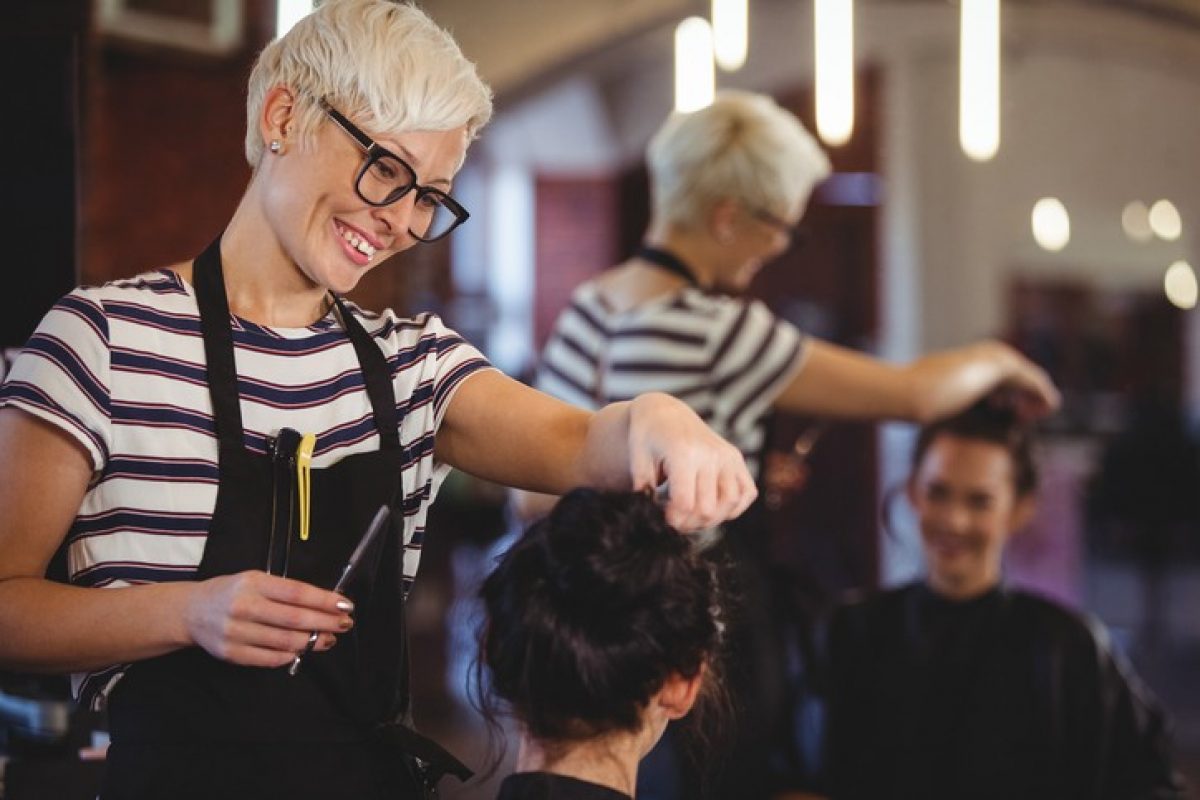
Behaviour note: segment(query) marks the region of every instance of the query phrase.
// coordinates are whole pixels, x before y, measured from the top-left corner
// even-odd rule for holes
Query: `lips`
[[[928,537],[927,545],[938,557],[950,559],[960,557],[972,552],[974,548],[970,542],[945,536]]]
[[[353,260],[357,263],[365,264],[370,261],[383,246],[381,242],[364,231],[349,225],[335,218],[334,226],[345,247],[350,253]]]

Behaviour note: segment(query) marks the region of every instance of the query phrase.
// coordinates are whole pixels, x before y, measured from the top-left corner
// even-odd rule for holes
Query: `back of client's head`
[[[718,647],[721,625],[716,617],[718,582],[711,569],[691,549],[688,540],[670,528],[657,504],[647,495],[576,489],[563,497],[547,517],[534,524],[502,558],[481,589],[488,619],[481,640],[481,661],[492,672],[491,692],[510,709],[528,737],[549,742],[578,742],[621,732],[636,733],[645,727],[647,707],[669,682],[704,677]],[[484,713],[495,718],[498,702],[484,694]]]

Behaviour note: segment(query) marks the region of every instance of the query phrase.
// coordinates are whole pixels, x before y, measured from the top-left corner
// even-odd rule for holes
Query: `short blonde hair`
[[[672,114],[651,140],[647,154],[655,219],[690,229],[703,224],[706,213],[720,200],[733,199],[782,216],[806,200],[816,185],[831,173],[830,161],[798,119],[768,96],[744,91],[719,91],[711,105],[693,112]]]
[[[326,96],[341,112],[380,132],[439,131],[464,127],[469,142],[492,115],[492,94],[451,36],[414,5],[390,0],[327,0],[281,38],[268,44],[259,56],[249,79],[245,155],[252,168],[257,166],[264,150],[259,129],[259,119],[267,92],[283,84],[295,93],[297,105],[291,135],[307,146],[324,117],[315,101]]]

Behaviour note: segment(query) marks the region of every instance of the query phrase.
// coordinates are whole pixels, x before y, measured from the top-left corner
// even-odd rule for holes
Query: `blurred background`
[[[642,154],[649,136],[676,105],[701,102],[714,85],[769,92],[820,134],[836,167],[807,212],[806,236],[759,276],[751,292],[808,333],[898,360],[991,335],[1011,342],[1048,369],[1065,394],[1064,409],[1044,425],[1042,504],[1035,524],[1011,548],[1009,579],[1100,617],[1172,715],[1182,768],[1200,785],[1200,327],[1194,266],[1200,259],[1200,0],[1001,0],[995,30],[968,21],[979,0],[750,0],[726,22],[705,2],[686,0],[426,0],[416,3],[452,32],[496,92],[497,114],[469,155],[453,191],[473,216],[448,242],[415,249],[369,273],[353,298],[369,307],[439,312],[508,373],[527,378],[553,321],[575,285],[632,253],[649,214]],[[7,76],[0,150],[0,204],[7,278],[0,342],[10,359],[54,300],[77,283],[96,284],[194,256],[228,220],[250,174],[243,157],[245,82],[256,51],[312,4],[270,0],[8,0],[0,10],[0,70]],[[807,484],[772,498],[776,560],[794,573],[799,595],[826,600],[849,588],[890,585],[920,574],[920,547],[903,501],[883,502],[906,471],[909,426],[830,425],[812,452]],[[488,741],[464,690],[474,646],[472,593],[509,526],[501,489],[455,474],[438,500],[412,605],[418,722],[478,764]],[[815,421],[779,416],[769,446],[784,454]],[[494,797],[494,783],[443,787],[447,798]],[[821,6],[829,15],[817,54],[815,26]],[[713,35],[724,66],[713,64]]]

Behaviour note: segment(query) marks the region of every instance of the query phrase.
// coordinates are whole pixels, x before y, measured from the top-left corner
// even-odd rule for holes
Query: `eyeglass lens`
[[[416,187],[416,177],[406,163],[387,155],[375,153],[361,173],[357,188],[360,195],[366,202],[380,206],[398,201]],[[459,214],[449,206],[450,199],[439,190],[423,187],[418,189],[411,226],[411,231],[421,239],[432,240],[443,236],[459,223]]]

